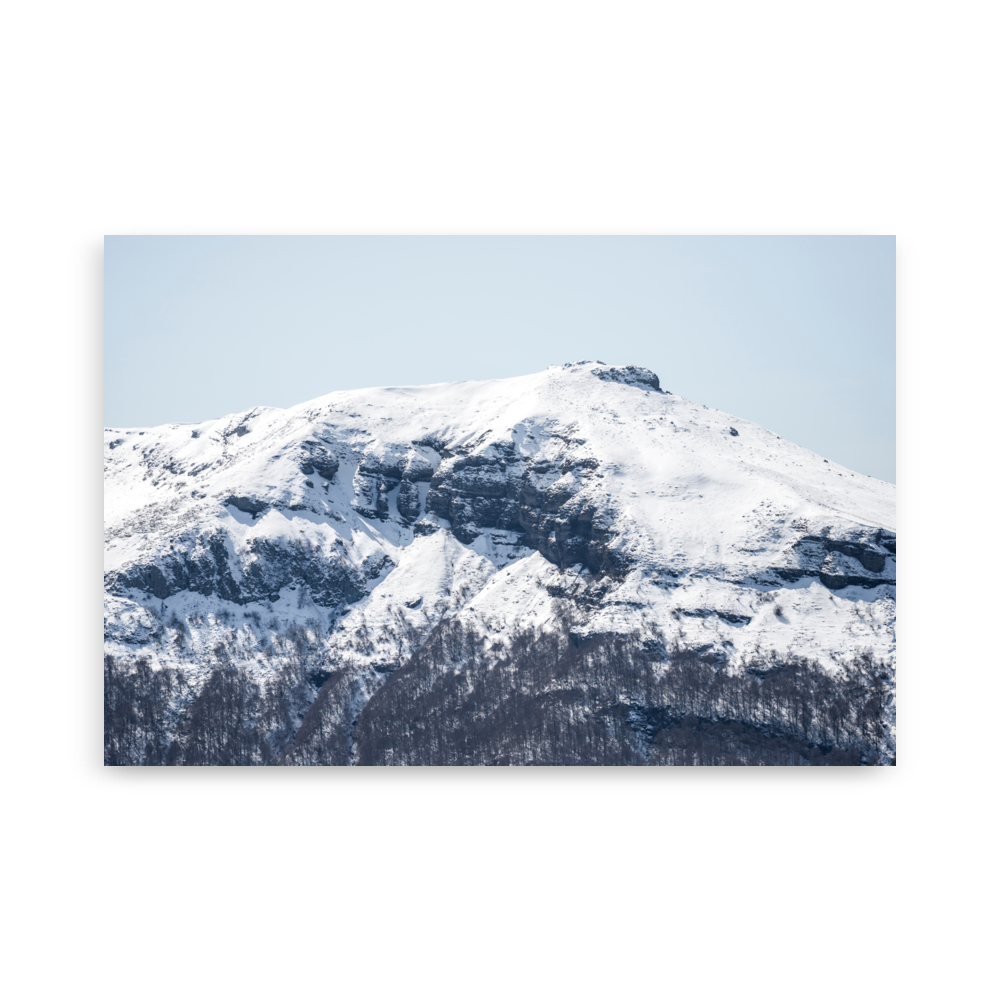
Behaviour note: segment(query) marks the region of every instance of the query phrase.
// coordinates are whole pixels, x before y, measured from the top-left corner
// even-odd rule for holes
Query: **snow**
[[[393,490],[386,521],[367,517],[356,510],[362,464],[409,463],[444,476],[470,455],[499,459],[512,449],[516,460],[553,464],[534,481],[573,496],[608,515],[611,546],[632,568],[619,581],[605,581],[600,599],[574,627],[582,633],[638,631],[738,655],[772,649],[810,655],[831,666],[864,648],[886,657],[894,654],[894,587],[891,582],[830,592],[814,575],[790,582],[767,574],[798,565],[801,539],[832,531],[838,536],[895,526],[895,487],[842,467],[747,421],[679,397],[612,380],[610,367],[584,361],[517,378],[336,392],[285,410],[261,407],[203,423],[105,431],[105,570],[109,580],[137,565],[166,565],[172,555],[204,551],[211,533],[223,533],[232,578],[242,581],[259,543],[308,546],[317,559],[345,559],[366,581],[367,595],[339,610],[316,605],[308,595],[283,589],[278,600],[239,605],[188,591],[158,601],[139,591],[110,594],[106,607],[108,649],[133,651],[144,643],[155,662],[196,669],[199,655],[229,627],[215,614],[225,606],[241,622],[254,612],[284,628],[295,622],[321,622],[326,658],[367,668],[400,662],[443,619],[457,617],[497,642],[516,627],[547,627],[557,614],[552,591],[578,592],[597,583],[582,565],[561,570],[511,532],[489,528],[467,545],[426,509],[428,482],[418,482],[423,535],[397,515]],[[190,626],[192,640],[183,654],[155,638],[154,604],[161,622],[175,614],[212,623]],[[324,447],[340,464],[332,482],[300,470],[305,441]],[[496,464],[482,469],[482,482],[503,480]],[[237,508],[233,502],[265,505],[258,515]],[[829,566],[851,563],[849,557],[833,552]]]

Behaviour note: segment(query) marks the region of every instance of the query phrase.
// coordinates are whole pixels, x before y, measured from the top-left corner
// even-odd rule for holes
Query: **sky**
[[[895,238],[891,236],[643,237],[612,236],[532,237],[247,237],[110,236],[105,238],[104,421],[109,428],[204,420],[262,405],[285,407],[340,389],[511,377],[582,359],[649,367],[669,391],[762,425],[781,436],[866,475],[895,482]]]

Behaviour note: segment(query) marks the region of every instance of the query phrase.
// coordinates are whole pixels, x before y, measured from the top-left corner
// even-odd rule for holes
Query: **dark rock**
[[[880,553],[866,545],[848,541],[826,538],[825,543],[829,551],[836,551],[855,559],[866,569],[873,573],[881,573],[885,570],[886,556]]]
[[[343,555],[326,553],[303,542],[292,542],[263,538],[251,538],[247,552],[239,560],[239,572],[234,576],[232,562],[237,558],[224,530],[189,541],[187,550],[176,550],[148,562],[133,564],[105,575],[105,585],[109,592],[123,595],[128,589],[136,589],[162,600],[186,589],[207,596],[215,595],[239,605],[266,600],[275,601],[281,588],[305,585],[318,605],[335,608],[357,601],[367,593],[366,575],[372,573],[374,567],[366,566],[359,570]],[[381,571],[382,565],[374,568],[374,576]]]
[[[468,545],[472,544],[478,538],[481,533],[479,526],[473,521],[464,521],[453,525],[452,530],[453,535],[462,543]]]
[[[830,590],[838,590],[850,586],[855,586],[870,589],[884,585],[890,585],[895,586],[896,582],[895,578],[882,578],[866,576],[841,574],[833,574],[819,571],[783,568],[777,568],[769,571],[784,582],[797,582],[806,578],[812,577],[817,579]]]
[[[697,609],[682,609],[680,613],[687,617],[696,617],[702,619],[716,617],[730,624],[740,626],[746,625],[752,621],[752,617],[742,614],[705,608]]]
[[[360,469],[355,474],[353,483],[355,496],[351,503],[352,508],[364,517],[373,518],[378,517],[378,502],[380,481],[379,477],[364,474]]]
[[[426,515],[418,521],[413,526],[414,535],[430,535],[446,526],[441,524],[437,518],[432,515],[429,517]]]
[[[788,566],[777,569],[776,574],[781,580],[792,581],[811,576],[820,579],[829,589],[841,589],[847,586],[875,587],[884,584],[894,584],[894,566],[889,564],[894,555],[894,534],[877,529],[857,529],[846,537],[829,534],[825,530],[818,535],[804,535],[793,545],[792,552],[799,566]]]
[[[328,481],[332,481],[339,468],[339,461],[327,453],[323,454],[318,453],[313,455],[312,464],[316,474]]]
[[[753,617],[731,612],[718,611],[716,616],[730,624],[740,626],[748,624],[752,621]]]
[[[392,454],[375,454],[365,453],[359,464],[359,472],[375,477],[397,481],[401,480],[407,461],[407,454],[403,452]]]
[[[256,517],[271,506],[268,502],[249,497],[239,497],[231,495],[223,501],[223,506],[232,506],[241,511],[252,515]]]
[[[415,484],[419,482],[430,482],[434,474],[434,466],[429,460],[411,447],[382,448],[377,451],[367,452],[361,458],[354,478],[355,496],[352,506],[363,516],[385,520],[389,515],[388,495],[399,486],[396,508],[405,522],[412,522],[420,516],[419,491]]]
[[[395,486],[395,484],[383,479],[378,482],[378,489],[376,511],[376,515],[379,519],[384,521],[388,518],[389,508],[389,504],[388,495]]]
[[[547,559],[564,569],[580,563],[594,573],[618,575],[624,570],[624,560],[610,549],[610,513],[602,514],[577,498],[584,479],[594,473],[598,463],[593,458],[568,455],[559,464],[521,458],[512,442],[496,442],[485,452],[449,458],[442,462],[432,478],[427,498],[427,510],[450,521],[456,538],[469,545],[482,531],[495,528],[521,534],[520,544],[539,550]],[[574,473],[571,480],[564,478],[566,473]]]
[[[302,443],[304,453],[300,460],[299,467],[304,475],[316,474],[328,481],[332,481],[339,467],[339,462],[333,454],[323,445],[318,442],[309,440]]]
[[[420,439],[414,440],[411,444],[416,448],[425,448],[437,453],[440,458],[446,458],[453,457],[453,453],[449,449],[446,441],[435,437],[430,434]]]
[[[626,366],[596,369],[591,372],[603,381],[611,381],[651,391],[662,392],[658,376],[648,369],[636,366]]]
[[[410,482],[430,482],[434,473],[434,467],[429,460],[418,452],[412,451],[408,456],[403,472],[403,479]]]
[[[404,480],[400,485],[396,500],[397,508],[401,517],[410,524],[420,517],[421,510],[419,486],[414,482]]]
[[[377,579],[388,566],[390,570],[395,567],[395,563],[389,555],[384,553],[374,554],[366,558],[362,564],[362,569],[368,579]]]

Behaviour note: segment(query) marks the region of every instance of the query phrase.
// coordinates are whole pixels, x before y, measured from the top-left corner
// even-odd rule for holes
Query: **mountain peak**
[[[336,392],[283,411],[261,407],[197,425],[105,431],[106,650],[120,661],[182,671],[197,688],[223,663],[236,664],[268,683],[293,660],[344,692],[340,711],[357,713],[445,629],[459,630],[471,649],[501,657],[523,645],[525,635],[633,642],[650,651],[683,647],[720,669],[760,657],[807,658],[832,675],[855,655],[895,656],[895,488],[838,466],[751,423],[661,390],[658,376],[647,368],[582,360],[509,379]]]
[[[608,365],[600,361],[588,361],[584,360],[549,366],[549,371],[586,371],[604,381],[610,381],[658,392],[662,392],[658,376],[647,368],[633,365],[621,366]]]

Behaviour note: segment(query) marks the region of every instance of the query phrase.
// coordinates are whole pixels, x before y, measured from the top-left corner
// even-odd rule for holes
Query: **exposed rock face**
[[[454,456],[443,461],[432,479],[427,499],[427,509],[451,523],[451,529],[460,541],[469,544],[485,530],[494,528],[519,534],[521,544],[538,551],[562,570],[578,563],[595,573],[616,573],[625,567],[623,558],[612,555],[607,546],[612,521],[593,501],[579,495],[600,464],[594,458],[574,454],[571,446],[566,448],[561,463],[519,455],[513,442],[500,442],[479,453]]]
[[[253,497],[238,497],[231,494],[223,503],[228,506],[233,506],[239,511],[253,515],[255,517],[267,510],[270,506],[267,501],[259,500]]]
[[[421,509],[420,491],[417,483],[409,480],[404,479],[400,484],[399,491],[397,495],[397,508],[400,515],[406,523],[412,523],[420,517]]]
[[[661,390],[658,376],[648,369],[635,366],[627,366],[622,368],[608,367],[597,368],[592,370],[592,374],[604,381],[613,381],[618,383],[660,392]]]
[[[278,601],[283,588],[301,586],[308,588],[316,602],[330,609],[340,608],[359,599],[367,593],[367,579],[378,576],[389,560],[383,556],[359,567],[344,554],[343,545],[331,552],[323,552],[308,544],[294,539],[287,542],[266,538],[252,538],[238,559],[226,532],[219,530],[212,534],[174,541],[173,550],[146,561],[138,561],[124,569],[106,575],[105,582],[107,593],[125,595],[129,590],[139,591],[162,600],[184,592],[219,598],[240,606],[260,602]]]
[[[339,462],[326,447],[314,441],[308,440],[303,443],[303,454],[300,464],[300,471],[307,476],[315,474],[328,481],[332,481],[339,467]]]
[[[745,625],[752,621],[752,616],[744,615],[707,608],[698,608],[694,609],[682,609],[680,613],[686,617],[705,619],[716,617],[732,625]]]
[[[430,481],[438,457],[428,448],[415,445],[391,445],[378,441],[366,448],[359,462],[353,481],[355,498],[351,505],[363,516],[386,520],[390,514],[389,496],[399,487],[402,491],[397,497],[397,510],[409,522],[416,520],[420,513],[418,483]],[[434,463],[426,457],[428,453],[434,457]],[[402,506],[398,505],[402,495]]]
[[[391,489],[390,482],[382,476],[365,471],[359,466],[353,480],[354,496],[352,507],[361,515],[369,518],[378,517],[384,520],[388,513],[387,492]]]
[[[774,572],[782,581],[793,582],[809,578],[817,578],[829,590],[839,590],[849,586],[872,588],[884,585],[895,585],[895,534],[882,529],[869,529],[846,524],[824,527],[819,534],[806,534],[793,544],[791,551],[794,565],[775,567]]]

